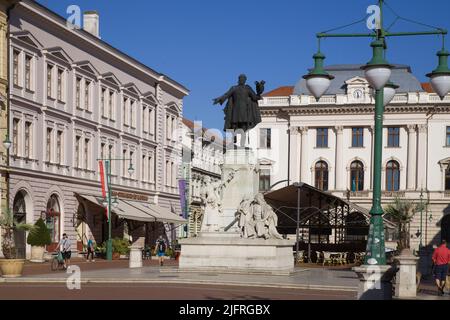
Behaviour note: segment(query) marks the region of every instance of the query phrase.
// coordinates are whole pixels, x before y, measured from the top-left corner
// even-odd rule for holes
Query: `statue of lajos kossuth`
[[[258,100],[261,100],[261,95],[264,91],[264,87],[265,81],[255,82],[256,88],[256,93],[250,86],[246,84],[247,77],[243,74],[241,74],[238,81],[238,85],[232,87],[224,95],[213,100],[215,104],[222,104],[227,100],[226,106],[224,109],[225,118],[224,131],[233,133],[233,138],[236,134],[240,134],[240,147],[247,147],[247,132],[261,122],[261,117],[258,104]]]

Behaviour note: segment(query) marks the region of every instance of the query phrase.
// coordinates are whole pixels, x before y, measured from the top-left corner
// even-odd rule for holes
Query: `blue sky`
[[[100,30],[102,39],[158,71],[171,77],[189,88],[191,92],[184,102],[184,115],[193,120],[202,120],[205,126],[213,128],[223,128],[223,114],[220,107],[211,105],[212,99],[222,94],[237,81],[239,73],[246,73],[251,84],[256,80],[264,79],[266,83],[266,92],[282,85],[294,85],[312,64],[312,56],[317,49],[316,33],[353,22],[364,18],[368,6],[378,1],[372,0],[349,0],[345,1],[327,0],[316,1],[302,0],[133,0],[126,1],[109,0],[38,0],[44,5],[61,15],[66,16],[66,8],[73,3],[79,5],[82,10],[98,10],[100,15]],[[436,68],[437,60],[435,54],[442,42],[437,36],[396,38],[389,40],[388,62],[411,65],[414,74],[422,81],[427,81],[425,74]],[[428,24],[450,29],[450,0],[421,1],[401,0],[387,0],[390,5],[398,15]],[[370,39],[359,38],[355,39],[326,39],[322,45],[322,51],[327,57],[326,64],[365,63],[371,59]],[[414,31],[431,30],[427,27],[400,21],[393,26],[392,31]],[[365,23],[360,24],[341,30],[347,32],[368,32]],[[386,26],[396,18],[391,11],[386,10]]]

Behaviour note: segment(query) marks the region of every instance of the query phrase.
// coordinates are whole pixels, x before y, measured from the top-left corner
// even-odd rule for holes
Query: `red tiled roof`
[[[186,118],[182,118],[182,120],[183,124],[184,124],[191,129],[195,128],[194,127],[194,123],[190,120]]]
[[[294,88],[294,86],[283,86],[278,88],[277,88],[263,95],[264,96],[269,96],[267,97],[276,96],[288,96],[292,95]]]
[[[434,91],[430,83],[421,83],[422,88],[427,92],[430,93],[434,93]]]

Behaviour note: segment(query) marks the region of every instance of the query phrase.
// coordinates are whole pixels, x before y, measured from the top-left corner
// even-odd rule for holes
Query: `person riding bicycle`
[[[71,244],[66,233],[64,233],[62,238],[59,243],[56,249],[60,251],[64,260],[64,267],[66,270],[70,262],[71,254]]]

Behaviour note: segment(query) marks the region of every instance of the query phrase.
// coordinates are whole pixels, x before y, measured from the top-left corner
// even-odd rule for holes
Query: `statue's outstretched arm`
[[[217,98],[213,99],[213,104],[220,104],[222,105],[232,94],[234,90],[234,88],[232,87],[223,95]]]

